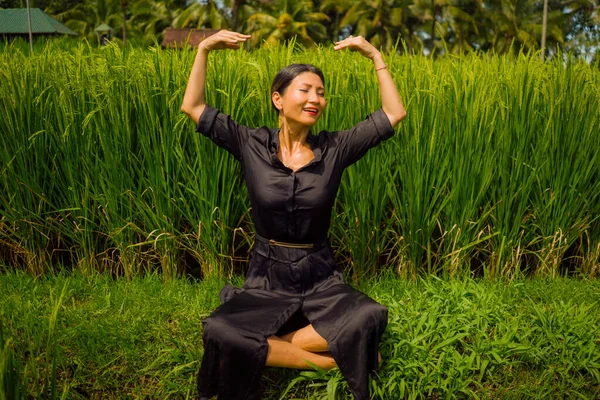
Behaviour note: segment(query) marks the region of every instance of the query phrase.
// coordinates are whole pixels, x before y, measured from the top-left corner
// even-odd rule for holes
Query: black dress
[[[243,289],[227,285],[221,292],[222,305],[203,321],[204,355],[197,379],[200,398],[218,395],[220,400],[260,398],[260,379],[268,351],[267,337],[276,334],[280,335],[311,323],[317,332],[327,340],[329,349],[356,399],[369,399],[368,374],[378,366],[378,345],[387,324],[387,309],[344,283],[341,271],[334,260],[327,238],[332,209],[344,169],[361,158],[371,148],[393,135],[394,131],[385,113],[380,108],[350,130],[307,135],[315,158],[297,172],[285,167],[278,157],[279,132],[265,127],[253,129],[240,125],[213,107],[206,106],[196,129],[240,160],[248,190],[256,232],[255,243],[251,253],[249,267]],[[291,243],[314,244],[312,248],[292,248],[272,245],[269,240]]]

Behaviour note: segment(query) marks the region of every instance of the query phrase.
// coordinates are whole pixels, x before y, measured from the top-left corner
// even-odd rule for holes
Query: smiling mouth
[[[305,108],[304,111],[312,115],[316,115],[318,112],[318,110],[313,108]]]

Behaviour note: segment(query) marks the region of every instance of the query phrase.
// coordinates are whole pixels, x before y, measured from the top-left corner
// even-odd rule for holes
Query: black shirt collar
[[[308,167],[310,165],[320,162],[322,157],[322,151],[321,147],[319,143],[318,136],[313,135],[309,129],[309,133],[307,137],[307,141],[310,145],[314,155],[314,159],[309,162],[304,168]],[[269,148],[271,155],[271,159],[272,163],[279,162],[277,157],[277,153],[279,148],[279,128],[275,128],[270,130],[270,135]]]

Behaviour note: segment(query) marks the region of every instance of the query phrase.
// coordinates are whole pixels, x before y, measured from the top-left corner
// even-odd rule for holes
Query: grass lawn
[[[381,276],[363,284],[361,289],[389,308],[389,324],[381,346],[384,362],[371,383],[373,398],[484,398],[499,399],[546,398],[600,398],[600,281],[562,278],[513,281],[441,280],[434,277],[423,278],[414,283],[389,276]],[[182,279],[168,282],[157,276],[138,277],[130,281],[105,276],[87,277],[79,274],[51,276],[35,279],[23,273],[0,274],[0,399],[25,398],[29,396],[74,399],[136,399],[195,398],[195,377],[202,355],[201,320],[219,305],[218,292],[225,282],[217,280],[190,282]],[[351,398],[345,382],[337,369],[329,372],[285,370],[268,368],[263,376],[264,399]],[[233,282],[239,285],[242,279],[238,276]]]

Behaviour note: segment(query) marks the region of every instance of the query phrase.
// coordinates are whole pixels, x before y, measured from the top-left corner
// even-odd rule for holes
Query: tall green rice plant
[[[442,100],[444,115],[440,128],[442,139],[449,150],[447,154],[449,167],[447,201],[444,205],[440,222],[443,227],[442,237],[438,253],[445,271],[451,277],[459,273],[474,273],[480,268],[473,259],[479,260],[485,257],[485,244],[494,234],[488,217],[492,207],[486,195],[489,191],[495,168],[495,161],[497,156],[496,135],[490,125],[498,115],[496,100],[497,86],[495,82],[495,72],[476,57],[455,57],[450,61],[453,68],[445,72],[449,85],[444,90]]]
[[[540,140],[536,144],[533,157],[538,172],[532,193],[532,210],[535,217],[535,233],[540,239],[538,256],[540,261],[536,273],[553,276],[561,273],[560,265],[570,257],[583,257],[579,247],[585,234],[600,216],[598,206],[600,202],[600,154],[598,150],[598,119],[600,82],[585,65],[575,63],[570,56],[566,63],[556,62],[545,66],[541,75],[543,99],[538,106],[540,122]]]
[[[390,174],[393,167],[393,142],[389,141],[382,144],[380,148],[371,150],[363,159],[348,168],[344,173],[340,187],[334,215],[331,234],[338,245],[338,251],[345,257],[344,264],[349,268],[354,280],[358,281],[367,274],[372,274],[381,266],[380,262],[387,250],[387,232],[389,225],[388,187]],[[381,103],[379,90],[371,90],[379,85],[372,64],[363,62],[362,56],[350,53],[341,53],[323,50],[324,62],[326,66],[338,65],[344,66],[344,73],[338,68],[326,67],[326,84],[329,92],[327,117],[325,121],[325,129],[330,131],[348,129],[362,120],[370,113],[381,107]]]
[[[433,273],[440,268],[435,249],[441,236],[439,221],[440,215],[447,200],[449,172],[448,153],[451,149],[444,145],[445,137],[440,127],[444,125],[443,110],[440,106],[447,83],[435,78],[442,68],[426,58],[413,57],[405,60],[402,69],[395,68],[394,73],[408,114],[402,125],[401,133],[394,141],[396,158],[393,167],[388,191],[392,207],[393,229],[396,234],[392,245],[398,252],[396,268],[401,275],[414,277],[424,268],[427,273]]]
[[[524,53],[514,57],[475,55],[437,59],[387,54],[386,60],[409,113],[393,137],[345,172],[331,222],[331,240],[339,261],[355,279],[377,270],[390,268],[407,277],[423,272],[448,275],[467,274],[510,277],[536,272],[552,276],[564,273],[596,275],[600,251],[599,147],[597,143],[600,74],[588,65],[570,60],[544,63]],[[159,270],[168,277],[199,268],[203,275],[227,273],[251,244],[252,230],[247,194],[243,186],[238,162],[199,133],[179,109],[195,53],[185,51],[127,48],[112,45],[97,49],[83,44],[65,49],[51,43],[32,56],[8,45],[0,53],[0,148],[0,257],[3,263],[38,273],[62,266],[88,271],[106,270],[129,277],[148,270]],[[324,69],[328,109],[312,131],[348,129],[382,104],[371,62],[358,54],[323,48],[307,50],[294,44],[210,54],[206,100],[243,125],[277,127],[277,114],[271,109],[269,87],[278,69],[294,62],[310,62]]]

